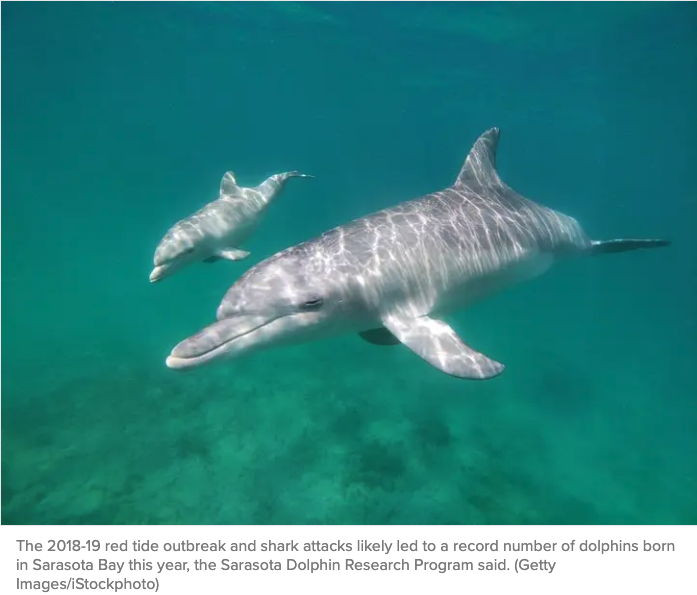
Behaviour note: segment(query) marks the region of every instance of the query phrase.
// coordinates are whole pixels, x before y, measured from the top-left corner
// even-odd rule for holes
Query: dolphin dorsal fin
[[[236,193],[239,187],[237,185],[234,173],[231,171],[227,171],[224,175],[221,181],[220,188],[220,194],[228,195],[232,195]]]
[[[463,185],[497,185],[502,183],[500,178],[496,170],[496,155],[500,132],[499,128],[491,128],[482,134],[476,141],[468,155],[455,183],[456,186]]]

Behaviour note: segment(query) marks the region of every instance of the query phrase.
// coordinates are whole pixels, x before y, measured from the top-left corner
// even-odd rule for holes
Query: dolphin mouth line
[[[191,367],[199,363],[205,363],[214,358],[216,354],[233,342],[253,333],[282,317],[278,317],[267,321],[232,337],[209,349],[190,356],[179,356],[171,355],[167,357],[166,364],[169,368],[176,369]]]

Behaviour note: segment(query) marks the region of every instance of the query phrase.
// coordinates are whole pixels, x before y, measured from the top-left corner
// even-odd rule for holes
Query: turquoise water
[[[80,523],[697,523],[697,296],[697,134],[697,11],[691,3],[197,3],[2,3],[2,246],[6,300],[2,316],[2,523]],[[402,347],[378,348],[351,336],[267,352],[182,374],[163,365],[172,347],[210,322],[226,289],[249,267],[275,252],[361,215],[451,184],[475,138],[492,125],[502,129],[498,163],[502,177],[525,196],[576,217],[594,238],[663,237],[673,246],[568,263],[454,317],[452,324],[466,341],[508,367],[502,377],[486,382],[463,382],[440,373]],[[156,285],[148,282],[154,248],[169,226],[217,196],[220,177],[231,168],[243,186],[255,185],[272,173],[296,168],[317,178],[292,182],[247,248],[253,255],[246,261],[193,266]]]

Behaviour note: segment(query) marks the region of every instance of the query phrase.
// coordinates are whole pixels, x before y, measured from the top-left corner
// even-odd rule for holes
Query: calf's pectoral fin
[[[250,252],[239,249],[233,248],[226,248],[228,249],[223,249],[218,252],[218,255],[222,258],[232,261],[237,261],[242,260],[250,256]]]
[[[504,365],[489,358],[466,345],[449,325],[441,321],[424,316],[410,317],[400,313],[387,315],[383,319],[384,325],[397,339],[412,351],[433,366],[446,374],[462,379],[479,380],[489,379],[503,373]]]
[[[242,260],[250,256],[250,252],[238,249],[233,248],[229,248],[220,250],[215,253],[202,261],[205,263],[213,263],[219,261],[220,259],[224,259],[232,261],[237,261]]]
[[[221,258],[232,261],[237,261],[242,260],[250,256],[250,252],[239,249],[233,248],[228,248],[226,249],[219,250],[217,254]]]

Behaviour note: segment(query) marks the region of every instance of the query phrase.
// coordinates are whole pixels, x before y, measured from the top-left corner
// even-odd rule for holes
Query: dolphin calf
[[[165,362],[171,368],[180,369],[244,355],[271,346],[304,342],[338,334],[356,333],[368,342],[380,345],[402,344],[438,370],[461,379],[490,379],[502,373],[504,365],[473,349],[441,317],[518,283],[541,275],[554,263],[574,256],[595,255],[668,245],[667,240],[623,239],[592,241],[573,218],[531,202],[502,182],[495,167],[499,130],[493,127],[475,142],[455,182],[450,187],[372,214],[335,228],[316,238],[281,251],[246,271],[227,291],[217,311],[217,321],[175,347]]]
[[[154,268],[150,275],[150,282],[159,281],[186,266],[196,262],[215,262],[221,259],[236,261],[248,257],[250,253],[239,248],[241,244],[253,234],[271,201],[280,195],[288,179],[295,177],[314,177],[294,171],[273,175],[255,188],[243,188],[237,185],[233,171],[229,171],[222,177],[219,198],[209,203],[192,215],[176,223],[166,234],[157,247],[154,257]]]

